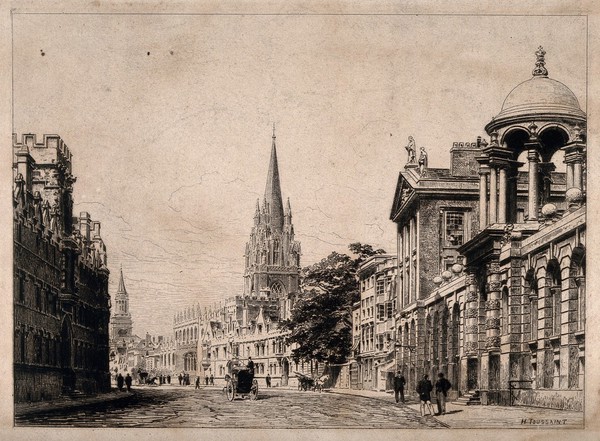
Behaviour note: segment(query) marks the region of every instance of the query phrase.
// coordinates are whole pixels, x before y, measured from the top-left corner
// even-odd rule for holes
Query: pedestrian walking
[[[119,391],[122,391],[123,389],[124,379],[121,373],[119,373],[117,377],[117,386]]]
[[[200,389],[200,376],[197,376],[196,378],[195,385],[195,389]]]
[[[431,391],[433,390],[433,386],[426,373],[418,384],[416,390],[419,395],[420,401],[420,408],[421,416],[425,416],[425,408],[429,409],[429,415],[433,416],[435,412],[434,411],[433,406],[431,402]]]
[[[205,376],[205,385],[208,386],[209,384],[209,377],[207,376]]]
[[[394,378],[394,383],[393,381],[395,396],[395,402],[398,403],[400,398],[403,404],[404,402],[405,404],[404,390],[405,384],[406,382],[404,377],[400,372],[396,372]]]
[[[451,388],[451,383],[445,378],[443,373],[438,373],[438,380],[435,385],[437,402],[438,411],[438,415],[446,414],[446,403],[447,393]]]
[[[268,372],[265,378],[267,387],[271,388],[271,377],[269,373]]]
[[[179,384],[182,385],[183,375],[180,373],[178,377],[179,381]]]
[[[132,379],[132,378],[129,373],[128,373],[125,378],[125,382],[127,391],[129,392],[131,391]]]
[[[214,377],[212,373],[211,372],[210,379],[210,384],[213,385],[214,385]]]

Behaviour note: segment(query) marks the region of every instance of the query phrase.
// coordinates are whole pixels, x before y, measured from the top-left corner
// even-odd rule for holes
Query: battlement
[[[62,163],[66,166],[68,171],[71,172],[72,155],[67,145],[59,135],[51,134],[44,134],[40,143],[36,134],[22,134],[19,141],[18,135],[13,132],[13,155],[22,150],[26,149],[38,165],[45,165]]]

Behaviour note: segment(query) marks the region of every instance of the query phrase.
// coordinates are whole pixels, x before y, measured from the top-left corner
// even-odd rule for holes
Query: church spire
[[[276,149],[276,144],[275,127],[273,126],[272,146],[270,162],[265,191],[265,200],[268,205],[270,213],[271,227],[275,230],[282,230],[284,217],[283,206],[280,183]]]
[[[117,294],[127,294],[127,292],[125,288],[123,275],[122,266],[120,268],[120,277],[119,284],[117,292]]]

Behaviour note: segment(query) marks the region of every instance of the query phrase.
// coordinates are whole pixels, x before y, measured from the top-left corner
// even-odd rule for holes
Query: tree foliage
[[[352,305],[360,299],[356,272],[361,263],[371,255],[386,253],[381,249],[374,250],[370,244],[351,243],[349,249],[355,257],[335,252],[318,262],[301,270],[302,294],[292,309],[291,318],[283,323],[284,328],[290,331],[286,342],[299,345],[292,351],[294,359],[314,360],[331,363],[340,363],[345,361],[351,349],[352,327]]]

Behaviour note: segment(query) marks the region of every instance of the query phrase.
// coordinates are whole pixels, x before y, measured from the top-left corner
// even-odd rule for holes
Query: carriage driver
[[[250,374],[254,375],[254,362],[253,362],[251,357],[249,355],[248,359],[247,366],[246,366],[249,371]]]

